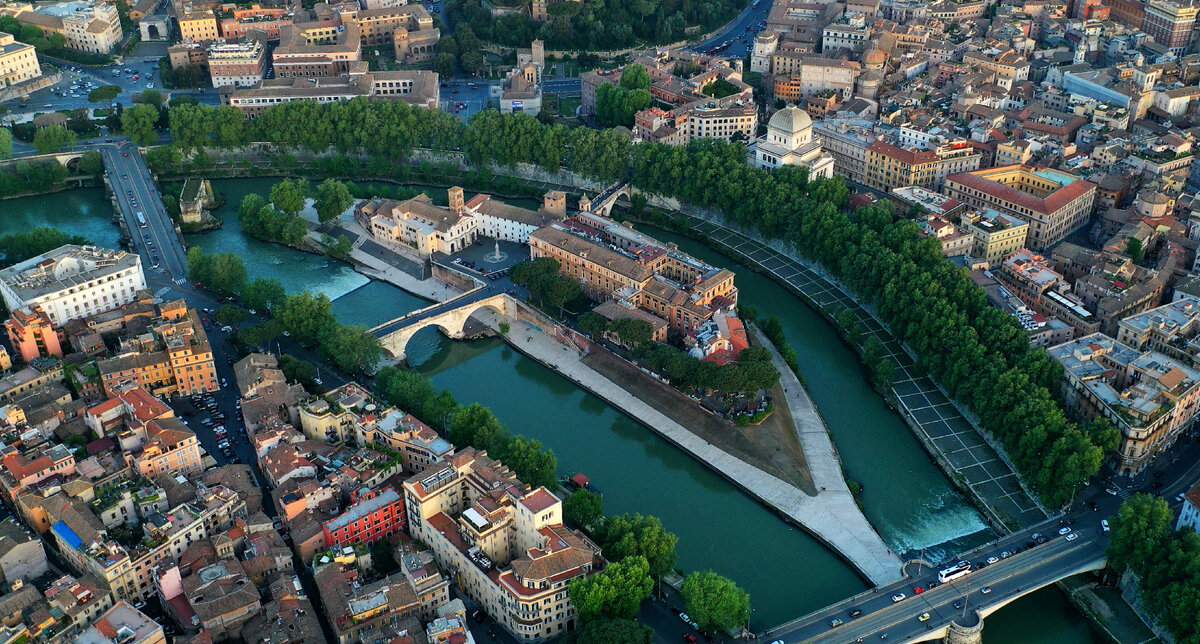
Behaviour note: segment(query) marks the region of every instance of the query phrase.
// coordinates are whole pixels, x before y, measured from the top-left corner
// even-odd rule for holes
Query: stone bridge
[[[418,331],[431,326],[437,327],[450,338],[459,339],[463,338],[465,324],[472,315],[482,310],[489,309],[504,317],[511,314],[516,304],[510,296],[491,287],[486,286],[478,288],[452,299],[410,313],[372,328],[370,332],[380,339],[384,349],[396,360],[404,360],[407,343]]]
[[[611,211],[618,199],[624,196],[627,202],[632,196],[632,187],[628,181],[619,181],[610,185],[603,190],[593,199],[587,200],[585,196],[580,205],[580,210],[587,211],[607,217],[610,216]]]

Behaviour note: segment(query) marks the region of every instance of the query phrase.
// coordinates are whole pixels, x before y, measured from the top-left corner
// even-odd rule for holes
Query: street
[[[173,224],[166,212],[156,186],[134,143],[127,141],[101,147],[106,167],[106,173],[127,226],[133,237],[133,247],[141,254],[144,269],[147,274],[156,271],[163,273],[171,280],[187,280],[186,256]],[[139,213],[145,219],[144,223],[138,219]]]
[[[769,14],[772,4],[770,0],[755,0],[744,9],[739,16],[714,36],[686,48],[694,52],[717,54],[726,58],[744,58],[752,48],[754,38]],[[716,52],[711,50],[727,42],[729,46]]]

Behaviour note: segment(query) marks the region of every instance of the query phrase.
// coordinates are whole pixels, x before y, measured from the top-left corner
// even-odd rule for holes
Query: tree
[[[633,90],[642,89],[649,89],[651,83],[651,79],[645,67],[639,64],[630,64],[623,67],[620,82],[620,86],[625,89]]]
[[[649,322],[641,319],[627,318],[620,318],[612,321],[609,327],[612,332],[616,334],[625,345],[636,346],[647,343],[652,341],[653,328]]]
[[[499,437],[505,433],[504,427],[489,409],[477,403],[458,408],[454,415],[449,428],[448,437],[451,443],[460,448],[467,446],[471,446],[482,450],[491,449]]]
[[[90,150],[85,152],[78,162],[76,168],[79,173],[89,175],[98,176],[104,173],[105,168],[102,156],[100,152],[96,150]]]
[[[651,644],[653,636],[653,630],[631,619],[611,619],[601,618],[584,624],[577,632],[576,644],[611,644],[615,643],[630,644]],[[555,3],[552,7],[561,4],[576,4],[574,3]]]
[[[346,184],[340,181],[330,178],[318,185],[315,200],[315,206],[320,223],[324,223],[335,218],[344,212],[354,201]]]
[[[321,342],[322,353],[327,359],[332,361],[338,368],[347,373],[364,372],[372,370],[382,356],[383,349],[379,339],[367,331],[363,325],[339,325],[330,332],[326,332]]]
[[[68,129],[63,125],[50,125],[37,130],[32,142],[33,146],[39,153],[44,154],[59,152],[65,148],[74,146],[76,142],[76,134]]]
[[[302,179],[291,180],[286,179],[274,185],[270,191],[270,203],[278,210],[290,216],[297,215],[304,207],[308,184],[306,180]]]
[[[750,612],[749,595],[732,581],[710,570],[692,572],[685,578],[681,591],[687,614],[700,625],[701,630],[727,632],[744,625],[748,620]]]
[[[314,380],[318,374],[317,368],[312,363],[302,359],[296,358],[289,354],[280,355],[279,362],[279,366],[285,377],[289,382],[296,382],[306,386],[314,384]]]
[[[282,303],[286,297],[286,293],[281,283],[273,278],[257,277],[244,285],[241,292],[242,298],[246,305],[253,309],[270,310]]]
[[[602,518],[602,498],[597,494],[581,488],[569,495],[563,502],[563,514],[566,522],[578,528],[586,528]]]
[[[160,91],[153,89],[147,89],[140,92],[138,96],[140,103],[158,108],[163,104],[163,98]]]
[[[552,488],[557,485],[556,469],[557,461],[553,451],[545,448],[540,441],[518,435],[505,440],[497,441],[495,448],[498,458],[513,470],[522,481],[534,488],[541,486]]]
[[[136,104],[122,110],[120,116],[121,131],[140,145],[151,145],[157,142],[158,138],[156,130],[156,125],[159,118],[158,110],[150,105]]]
[[[173,145],[157,146],[149,150],[146,155],[147,164],[154,172],[161,172],[176,168],[182,163],[182,155],[179,149]]]
[[[1144,255],[1144,246],[1142,241],[1135,237],[1130,237],[1127,239],[1125,252],[1134,264],[1140,263]]]
[[[10,233],[0,236],[0,256],[5,266],[21,262],[66,244],[87,245],[93,243],[82,236],[68,234],[55,228],[39,226],[25,232]]]
[[[606,558],[611,561],[630,556],[644,556],[650,564],[650,573],[655,579],[659,579],[673,569],[676,559],[675,547],[678,539],[675,535],[664,530],[659,519],[652,516],[632,515],[627,514],[605,519],[599,538]]]
[[[525,285],[529,284],[531,280],[537,276],[545,274],[554,274],[558,273],[560,266],[559,262],[553,258],[545,257],[532,260],[527,260],[519,262],[513,265],[510,270],[510,277],[514,283]]]
[[[591,576],[574,578],[568,585],[568,597],[579,613],[581,622],[585,624],[601,618],[631,619],[635,617],[642,601],[649,597],[654,585],[649,573],[650,566],[644,557],[632,556],[609,564],[604,570]]]
[[[123,90],[119,85],[105,85],[89,92],[87,96],[87,100],[92,103],[108,103],[117,97]]]
[[[608,326],[608,322],[605,317],[590,311],[582,314],[578,317],[577,326],[581,332],[597,337],[604,333]]]
[[[455,58],[454,54],[446,53],[438,53],[433,63],[433,71],[437,72],[441,77],[446,78],[454,77],[455,69]]]
[[[282,322],[277,319],[270,319],[256,325],[241,328],[237,333],[238,340],[244,344],[249,346],[260,345],[269,342],[282,334],[284,330]]]
[[[1166,501],[1143,493],[1139,493],[1122,503],[1117,514],[1109,519],[1111,534],[1110,544],[1107,550],[1110,565],[1118,571],[1122,571],[1130,565],[1139,571],[1146,561],[1153,560],[1159,553],[1165,541],[1171,533],[1174,516]]]
[[[214,318],[219,324],[233,326],[237,326],[247,318],[248,314],[247,310],[239,306],[231,304],[224,304],[217,309],[215,313]]]
[[[286,297],[276,316],[287,330],[304,346],[317,346],[323,337],[333,331],[337,325],[329,298],[323,293],[314,294],[305,290],[304,292]]]
[[[12,129],[7,128],[0,128],[0,159],[6,159],[12,157],[13,147]]]

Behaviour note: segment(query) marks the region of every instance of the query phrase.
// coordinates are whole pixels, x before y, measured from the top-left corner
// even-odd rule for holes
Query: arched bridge
[[[509,295],[486,286],[470,291],[452,299],[410,313],[372,328],[370,332],[380,339],[384,349],[395,359],[404,360],[407,342],[419,331],[430,326],[438,327],[449,337],[459,339],[463,337],[463,332],[467,319],[480,310],[489,309],[501,315],[508,315],[514,305]]]
[[[593,199],[591,199],[587,208],[580,208],[606,217],[610,215],[612,209],[619,197],[624,196],[627,200],[631,198],[632,194],[632,189],[629,181],[619,181],[610,185],[603,190]]]
[[[1108,536],[1093,527],[1080,529],[1072,540],[1057,533],[1061,526],[1055,521],[1050,521],[998,540],[961,555],[961,559],[978,564],[997,558],[996,562],[951,581],[929,589],[929,583],[937,578],[937,571],[927,567],[910,567],[904,580],[869,590],[759,634],[760,641],[781,641],[787,644],[877,641],[886,633],[888,642],[907,643],[942,641],[958,644],[980,644],[984,618],[1019,598],[1073,575],[1103,569],[1106,565],[1105,547]],[[1037,544],[1037,533],[1047,539]]]

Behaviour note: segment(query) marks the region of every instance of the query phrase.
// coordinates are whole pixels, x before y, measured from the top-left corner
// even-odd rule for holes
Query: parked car
[[[892,603],[897,603],[903,601],[907,596],[903,593],[897,593],[891,597]]]

